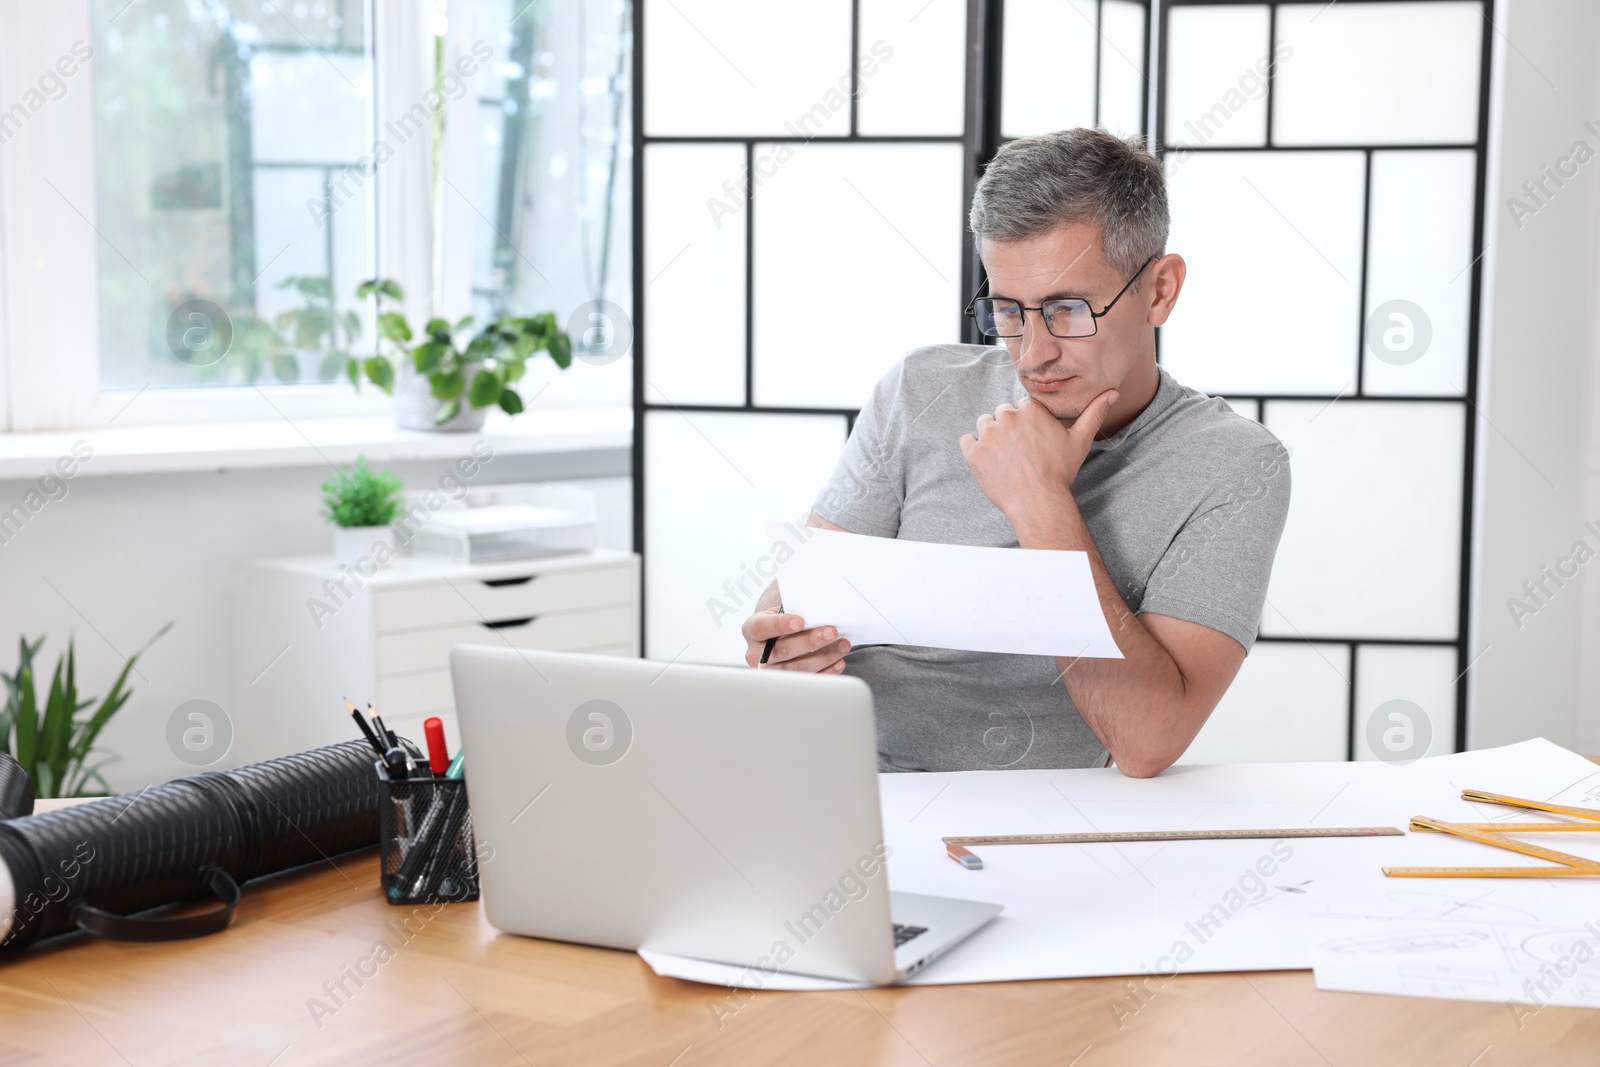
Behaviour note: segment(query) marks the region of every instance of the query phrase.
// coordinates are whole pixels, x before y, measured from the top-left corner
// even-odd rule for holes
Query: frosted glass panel
[[[1472,275],[1476,153],[1470,150],[1373,152],[1368,260],[1367,334],[1363,352],[1363,391],[1370,394],[1461,395],[1465,388]]]
[[[1431,647],[1364,645],[1357,648],[1355,754],[1358,760],[1384,759],[1391,762],[1408,762],[1425,757],[1455,752],[1455,725],[1457,654],[1453,647]]]
[[[874,383],[905,350],[922,345],[957,341],[961,306],[962,150],[960,144],[830,144],[803,145],[756,193],[754,243],[754,400],[764,406],[857,408],[865,401]],[[869,291],[872,299],[840,301],[839,294],[856,287]],[[757,154],[776,150],[774,146],[757,144]]]
[[[1144,90],[1146,85],[1144,65],[1145,12],[1141,5],[1127,0],[1105,0],[1102,7],[1099,119],[1099,125],[1120,137],[1141,133],[1144,128]]]
[[[1267,69],[1271,59],[1269,43],[1269,9],[1264,5],[1174,7],[1169,15],[1164,132],[1167,146],[1262,146],[1266,144],[1267,116]]]
[[[1025,136],[1095,124],[1097,4],[1094,0],[1004,0],[1001,78],[1001,128],[1003,137]]]
[[[729,181],[736,187],[744,180],[745,151],[742,145],[651,144],[645,148],[644,221],[644,287],[646,375],[651,403],[670,396],[672,403],[743,404],[745,393],[745,202],[737,187],[730,196],[722,186]],[[718,320],[732,325],[720,329],[708,327],[706,309],[714,301]]]
[[[964,129],[966,8],[964,0],[861,0],[859,35],[860,88],[857,105],[857,132],[866,135],[961,135]]]
[[[1344,760],[1346,756],[1349,688],[1349,646],[1330,644],[1259,642],[1254,645],[1227,693],[1178,763],[1216,763]]]
[[[1270,401],[1265,404],[1264,423],[1290,450],[1293,483],[1290,511],[1273,570],[1260,632],[1279,636],[1328,635],[1454,640],[1456,636],[1461,553],[1464,404],[1449,401],[1377,402],[1346,399],[1329,404],[1322,401]]]
[[[740,627],[773,573],[762,524],[765,519],[792,520],[798,525],[831,472],[847,435],[843,416],[651,411],[644,418],[645,451],[646,656],[665,661],[743,663]],[[660,395],[648,394],[650,403],[662,403]]]
[[[746,135],[843,135],[848,133],[851,56],[851,0],[811,0],[803,5],[750,3],[745,0],[672,0],[644,5],[644,126],[647,136]]]
[[[1167,156],[1172,223],[1168,250],[1182,254],[1188,263],[1187,281],[1162,337],[1162,361],[1181,383],[1209,393],[1335,394],[1354,390],[1358,342],[1365,163],[1362,152],[1218,153]]]
[[[1278,6],[1277,38],[1294,51],[1279,67],[1274,82],[1273,140],[1277,145],[1414,144],[1471,143],[1477,139],[1481,38],[1486,22],[1479,2],[1412,2],[1402,3],[1286,4]]]

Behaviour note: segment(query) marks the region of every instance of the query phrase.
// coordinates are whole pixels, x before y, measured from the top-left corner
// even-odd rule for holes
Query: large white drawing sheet
[[[874,537],[767,522],[767,535],[777,561],[777,576],[786,611],[799,614],[811,625],[832,625],[854,645],[897,644],[1001,653],[1122,658],[1100,605],[1085,551],[1009,549],[943,544]]]
[[[1342,915],[1328,917],[1312,957],[1317,984],[1322,989],[1501,1002],[1518,1021],[1546,1005],[1600,1007],[1600,877],[1416,881],[1406,886],[1369,884],[1353,888]],[[1546,861],[1479,844],[1446,838],[1421,844],[1420,856],[1406,865],[1540,868],[1553,866]],[[1559,777],[1515,796],[1592,809],[1600,808],[1600,775],[1586,773],[1574,781]],[[1588,858],[1600,859],[1600,834],[1573,832],[1512,835],[1513,839]],[[1574,820],[1496,805],[1467,804],[1456,821],[1542,823]]]
[[[1513,853],[1436,834],[1375,837],[973,847],[985,869],[971,872],[946,859],[942,836],[1120,830],[1271,828],[1386,825],[1405,829],[1414,814],[1474,822],[1515,815],[1508,809],[1481,808],[1458,799],[1464,787],[1542,799],[1558,792],[1574,804],[1600,790],[1600,768],[1546,741],[1536,740],[1502,748],[1435,758],[1400,767],[1377,762],[1178,766],[1153,779],[1131,780],[1113,769],[996,771],[883,775],[880,780],[886,840],[894,850],[888,869],[892,889],[1000,902],[1006,909],[995,921],[909,981],[917,985],[1066,977],[1306,968],[1330,953],[1352,958],[1336,944],[1369,934],[1400,938],[1400,953],[1372,952],[1389,966],[1423,960],[1423,947],[1458,943],[1434,932],[1463,926],[1462,914],[1488,924],[1513,913],[1569,942],[1585,916],[1600,920],[1593,881],[1388,879],[1381,866],[1517,864]],[[842,984],[796,975],[767,976],[724,965],[644,953],[659,974],[721,984],[778,989],[835,988]],[[1561,834],[1563,851],[1600,853],[1600,842],[1567,846]],[[1590,986],[1600,987],[1600,965],[1589,965]]]

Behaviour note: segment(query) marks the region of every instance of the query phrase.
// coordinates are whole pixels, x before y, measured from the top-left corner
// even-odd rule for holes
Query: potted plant
[[[5,687],[5,704],[0,713],[0,750],[12,755],[32,779],[39,798],[110,795],[111,789],[99,772],[111,756],[89,765],[99,733],[132,694],[125,684],[138,658],[173,625],[168,623],[125,663],[109,692],[86,719],[77,714],[95,704],[94,698],[79,700],[75,675],[75,649],[70,637],[65,656],[57,661],[47,698],[41,704],[37,693],[33,661],[45,639],[41,638],[30,645],[24,636],[19,641],[18,665],[13,675],[0,674]]]
[[[379,349],[365,359],[349,358],[346,368],[351,381],[359,388],[363,376],[394,397],[396,424],[407,429],[475,430],[481,427],[489,407],[497,406],[512,416],[524,410],[523,400],[513,385],[524,376],[528,359],[545,352],[563,370],[572,364],[572,348],[569,336],[558,325],[554,313],[498,317],[473,333],[474,316],[465,316],[453,324],[442,318],[431,318],[420,331],[414,331],[402,312],[384,309],[384,299],[404,300],[403,289],[392,279],[374,278],[360,284],[356,297],[374,299]],[[381,349],[386,340],[398,358],[392,361]]]
[[[452,323],[441,317],[431,317],[420,331],[414,330],[401,311],[384,311],[383,299],[405,300],[398,282],[380,277],[361,283],[356,290],[357,299],[373,298],[378,339],[373,356],[347,360],[347,372],[357,389],[363,375],[394,398],[395,421],[400,428],[424,430],[478,430],[492,405],[514,416],[524,409],[523,399],[512,385],[524,376],[528,357],[546,351],[559,368],[566,369],[573,359],[570,339],[550,311],[530,316],[498,315],[474,334],[472,315]],[[431,306],[436,312],[442,305],[444,228],[444,144],[446,111],[435,108],[430,129],[432,155],[430,200],[431,244]],[[445,35],[448,22],[446,0],[432,0],[433,90],[442,98],[445,92]],[[381,350],[386,340],[398,357],[393,362]]]
[[[335,525],[334,559],[336,563],[355,566],[364,558],[374,558],[379,566],[395,555],[395,538],[391,525],[400,509],[401,480],[392,471],[374,472],[369,469],[363,455],[358,457],[355,466],[342,468],[322,485],[325,517]]]

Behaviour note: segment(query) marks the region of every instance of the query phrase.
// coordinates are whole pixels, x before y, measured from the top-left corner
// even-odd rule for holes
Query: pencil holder
[[[478,869],[465,779],[440,777],[393,779],[382,762],[378,762],[381,883],[385,899],[392,905],[471,901],[479,898]]]

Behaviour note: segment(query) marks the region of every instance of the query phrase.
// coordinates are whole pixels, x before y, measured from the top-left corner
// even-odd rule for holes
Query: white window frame
[[[0,429],[20,432],[117,425],[206,423],[387,414],[390,399],[369,384],[358,392],[345,383],[294,386],[103,390],[99,309],[99,256],[116,254],[97,234],[93,96],[94,59],[79,65],[62,98],[50,101],[0,147],[0,352],[4,373],[0,375]],[[429,314],[432,249],[428,196],[431,161],[427,137],[412,137],[377,173],[379,273],[399,280],[408,293],[406,311],[414,323]],[[93,42],[89,0],[0,0],[0,109],[10,108],[75,41]],[[372,4],[377,128],[422,100],[431,87],[430,0],[385,0]],[[451,318],[464,314],[470,303],[470,209],[446,196],[441,311]],[[460,189],[474,188],[475,83],[447,104],[445,175]],[[445,58],[450,64],[475,41],[476,0],[449,0],[450,29]]]

